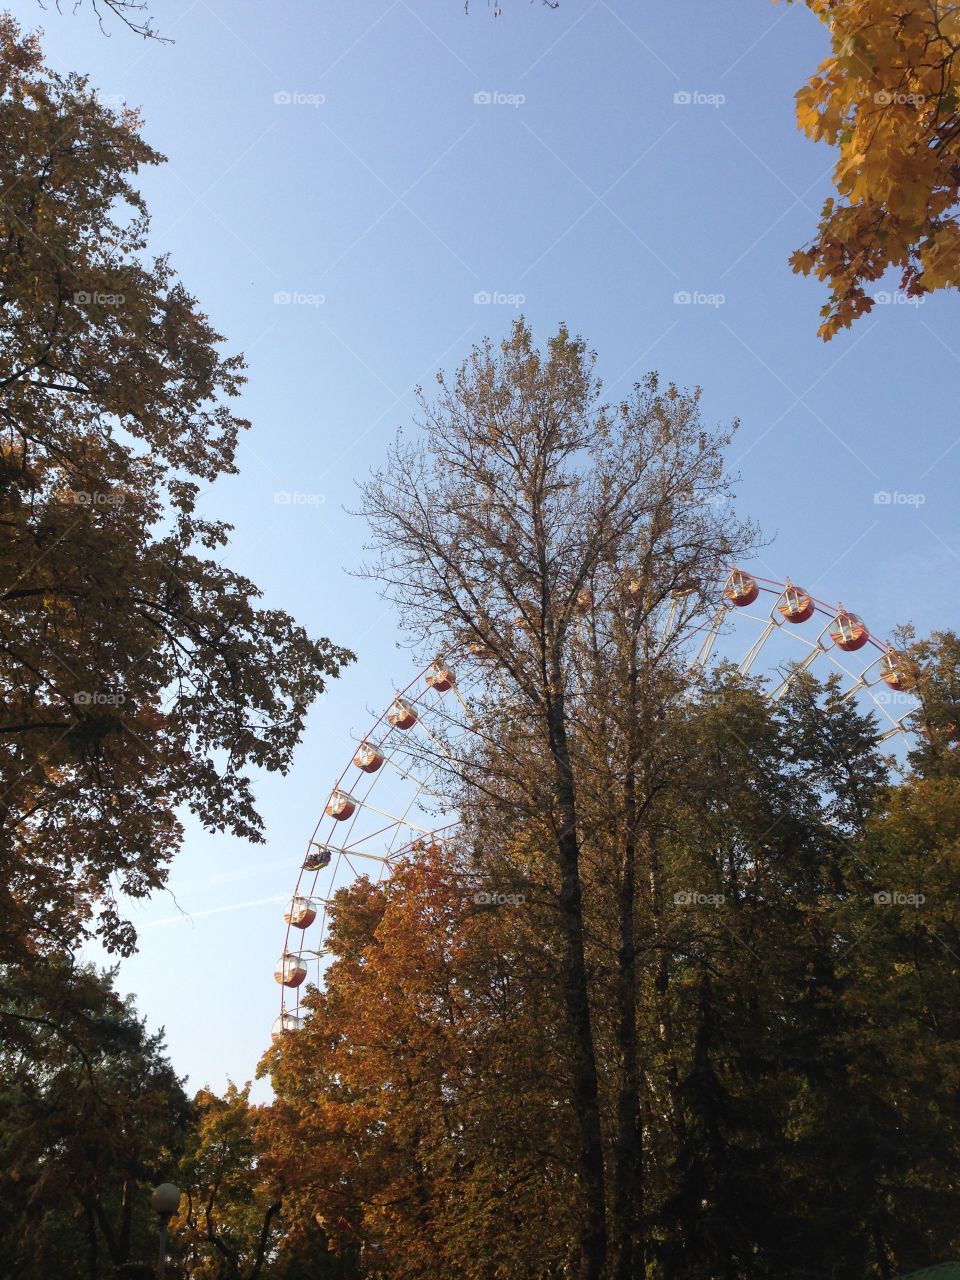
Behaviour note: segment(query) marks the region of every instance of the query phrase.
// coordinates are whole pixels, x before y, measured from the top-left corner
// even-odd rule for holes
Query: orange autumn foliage
[[[831,53],[797,95],[797,124],[810,138],[839,148],[834,177],[837,196],[826,199],[814,240],[790,258],[794,270],[828,283],[831,293],[821,312],[819,335],[827,341],[873,307],[866,288],[892,267],[901,270],[901,288],[912,297],[960,284],[960,224],[956,215],[960,190],[960,62],[960,10],[954,5],[906,5],[889,0],[805,0],[830,31]]]
[[[302,1032],[282,1039],[268,1057],[277,1097],[266,1121],[271,1165],[288,1191],[284,1210],[296,1245],[297,1232],[318,1221],[338,1251],[361,1252],[366,1273],[399,1279],[426,1275],[489,1276],[493,1258],[502,1277],[526,1276],[531,1253],[544,1265],[543,1275],[557,1275],[576,1202],[565,1162],[570,1158],[554,1105],[561,1019],[548,994],[523,977],[529,971],[510,925],[509,912],[536,909],[530,904],[488,908],[475,903],[473,884],[451,851],[434,845],[380,887],[363,880],[339,894],[330,940],[331,960],[323,990],[311,993],[312,1014]]]

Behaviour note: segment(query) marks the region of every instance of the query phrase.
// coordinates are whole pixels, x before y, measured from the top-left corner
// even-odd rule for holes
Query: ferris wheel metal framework
[[[281,988],[281,1010],[273,1028],[273,1038],[302,1026],[300,990],[312,969],[319,986],[329,912],[336,891],[373,867],[378,881],[388,876],[397,859],[454,829],[457,818],[445,812],[437,778],[450,747],[471,733],[469,707],[452,669],[439,658],[420,671],[394,698],[361,738],[333,788],[308,843],[292,895],[284,913],[286,928],[283,950],[273,975]],[[843,699],[863,698],[879,713],[882,724],[881,743],[903,732],[918,703],[910,694],[910,678],[900,655],[886,642],[871,634],[857,615],[813,597],[795,584],[748,574],[734,567],[720,589],[716,612],[678,638],[694,650],[690,669],[703,668],[716,656],[726,623],[736,620],[738,637],[745,624],[755,629],[754,638],[740,658],[728,657],[742,675],[751,675],[766,655],[766,670],[779,676],[769,695],[779,701],[795,678],[820,658],[827,660],[845,683]],[[676,624],[687,589],[674,591],[663,626],[667,634]],[[408,736],[429,742],[438,762],[423,769],[423,752],[410,749]],[[778,665],[778,657],[797,643],[807,651],[799,661],[788,657],[789,666]],[[849,665],[849,656],[866,650],[870,658],[865,666]],[[899,716],[890,713],[899,704],[905,708]],[[307,945],[308,930],[313,930],[312,945]]]

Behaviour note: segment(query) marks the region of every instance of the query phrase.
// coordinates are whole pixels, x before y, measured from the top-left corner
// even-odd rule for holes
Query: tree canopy
[[[707,609],[707,582],[756,535],[711,495],[728,493],[723,433],[704,430],[696,395],[649,380],[618,406],[603,404],[586,345],[561,329],[541,352],[522,319],[499,347],[483,344],[424,406],[422,443],[401,442],[365,493],[378,558],[372,567],[418,639],[472,672],[468,738],[423,749],[462,817],[456,837],[417,850],[387,886],[360,882],[335,900],[324,989],[309,995],[306,1028],[281,1039],[266,1061],[278,1096],[267,1120],[269,1158],[288,1182],[291,1234],[319,1219],[343,1255],[392,1280],[447,1273],[483,1280],[587,1280],[890,1276],[958,1248],[949,1206],[956,1184],[958,1048],[956,638],[936,636],[905,654],[921,703],[911,769],[898,777],[879,747],[877,724],[837,684],[797,670],[781,698],[723,665],[691,672],[683,640]],[[921,1062],[936,1063],[935,1084],[915,1090]]]
[[[162,1034],[149,1033],[129,1001],[122,1000],[113,989],[113,976],[59,960],[18,972],[4,967],[0,973],[5,998],[0,1013],[0,1243],[4,1274],[12,1280],[45,1280],[53,1274],[68,1280],[98,1280],[105,1276],[148,1277],[155,1250],[155,1228],[148,1189],[167,1178],[179,1159],[190,1118],[190,1103],[166,1056]]]
[[[892,785],[871,725],[830,689],[806,678],[775,708],[759,690],[729,677],[671,719],[672,737],[685,758],[681,786],[646,812],[635,921],[636,1096],[642,1141],[637,1155],[640,1193],[631,1226],[644,1262],[633,1273],[661,1280],[724,1275],[749,1278],[894,1276],[960,1248],[952,1206],[957,1190],[960,940],[957,934],[960,830],[957,783],[918,774]],[[487,819],[485,843],[463,837],[412,854],[386,886],[360,881],[337,896],[323,990],[310,995],[307,1024],[270,1056],[277,1098],[266,1117],[267,1152],[290,1186],[286,1215],[292,1240],[318,1217],[344,1256],[360,1256],[369,1276],[564,1277],[576,1272],[583,1209],[572,1088],[576,1049],[562,989],[563,924],[535,834],[527,846]],[[615,866],[622,855],[614,830],[593,829],[583,842],[586,964],[598,1080],[611,1245],[615,1240],[625,1067]]]
[[[255,584],[220,561],[231,528],[199,514],[200,488],[233,471],[238,434],[249,426],[233,409],[243,383],[242,358],[220,353],[220,336],[164,260],[144,257],[149,215],[133,183],[138,170],[163,159],[141,139],[136,114],[104,108],[81,76],[60,76],[43,67],[39,44],[0,17],[0,279],[0,677],[5,691],[0,717],[0,960],[61,949],[94,930],[111,951],[130,952],[135,935],[117,907],[118,895],[143,896],[161,885],[182,833],[176,810],[187,807],[207,827],[261,840],[249,769],[286,770],[311,702],[352,655],[326,640],[312,638],[283,610],[261,606]]]
[[[812,243],[792,255],[793,270],[813,275],[830,286],[830,298],[821,311],[820,336],[827,340],[872,309],[873,300],[866,290],[892,268],[900,271],[900,287],[912,297],[960,284],[960,151],[960,6],[950,3],[903,4],[892,0],[804,0],[828,28],[832,52],[797,95],[797,122],[808,137],[835,145],[839,154],[833,177],[837,196],[826,199]]]

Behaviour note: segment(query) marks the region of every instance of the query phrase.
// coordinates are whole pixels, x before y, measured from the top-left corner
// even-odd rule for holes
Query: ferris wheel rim
[[[324,807],[306,844],[286,914],[283,950],[277,965],[277,973],[289,958],[315,957],[319,969],[332,894],[326,897],[316,892],[321,872],[328,872],[332,886],[345,862],[354,880],[363,873],[350,859],[369,858],[379,863],[378,884],[393,863],[421,841],[440,838],[441,833],[459,825],[456,820],[421,827],[408,816],[424,793],[438,795],[426,785],[441,766],[435,765],[427,779],[414,778],[396,765],[397,770],[413,783],[413,792],[399,815],[383,812],[367,800],[380,778],[382,769],[392,764],[389,751],[383,750],[393,734],[400,742],[407,731],[390,721],[389,714],[401,699],[419,711],[412,727],[422,724],[422,711],[435,712],[443,696],[455,688],[458,701],[465,707],[454,673],[449,688],[435,690],[426,679],[441,660],[438,656],[425,664],[402,688],[398,688],[362,737],[353,736],[356,744],[346,765],[335,780],[330,795],[343,791],[356,803],[341,837],[334,843],[333,838],[341,823]],[[288,1015],[298,1018],[301,1006],[300,987],[280,983],[280,1014],[274,1031]],[[290,907],[297,898],[321,907],[303,929],[292,922]],[[355,761],[363,745],[367,743],[383,754],[383,761],[372,774],[365,773]],[[385,820],[384,825],[350,842],[356,823],[362,812],[379,813]],[[393,836],[385,853],[375,855],[359,847],[391,832]],[[334,855],[327,864],[311,870],[307,864],[312,850],[327,849]],[[305,947],[305,930],[319,923],[320,940],[315,948]],[[397,843],[400,831],[415,833]],[[360,794],[360,783],[365,777],[369,782]]]
[[[789,578],[782,582],[755,574],[750,572],[747,576],[757,583],[760,590],[769,594],[775,594],[779,600],[789,587],[795,587],[809,597],[817,613],[835,620],[843,613],[849,612],[839,603],[835,606],[812,595],[803,588],[797,588],[796,584]],[[677,637],[676,644],[680,644],[707,629],[718,616],[750,616],[731,603],[721,601],[715,613]],[[867,642],[884,653],[891,651],[894,647],[887,641],[867,631]],[[732,565],[725,575],[728,581],[730,574],[738,571],[738,566]]]
[[[390,721],[390,711],[401,702],[432,712],[442,705],[443,695],[452,691],[466,713],[470,713],[454,673],[447,688],[435,689],[426,677],[447,659],[437,656],[420,668],[406,685],[396,691],[364,735],[355,739],[357,747],[335,781],[330,796],[342,792],[355,803],[341,841],[334,845],[329,840],[340,824],[325,805],[306,846],[291,899],[303,898],[322,907],[303,930],[287,919],[280,965],[290,956],[316,958],[318,973],[333,896],[319,897],[316,892],[320,873],[328,870],[332,887],[344,861],[354,879],[362,874],[350,858],[370,859],[379,863],[378,885],[397,860],[427,839],[437,840],[460,825],[456,817],[438,826],[417,827],[407,817],[427,787],[425,781],[399,770],[414,786],[414,792],[399,818],[367,803],[369,795],[380,780],[382,769],[395,766],[385,746],[394,734],[400,742],[407,730]],[[724,573],[719,590],[719,606],[695,625],[674,638],[670,647],[678,647],[699,635],[707,634],[703,649],[714,643],[726,618],[748,619],[766,628],[747,654],[755,661],[775,628],[793,636],[812,651],[799,667],[805,668],[822,653],[853,683],[844,698],[864,689],[892,726],[877,740],[881,742],[906,729],[907,712],[897,721],[876,698],[872,690],[880,677],[868,682],[865,675],[896,648],[864,627],[858,616],[847,611],[842,604],[833,605],[796,586],[789,577],[784,581],[741,570],[733,564]],[[838,623],[842,617],[855,618],[865,637],[859,649],[869,644],[878,653],[858,675],[838,661],[836,654],[849,652],[832,640],[828,646],[821,643],[832,622]],[[791,587],[809,600],[813,609],[804,622],[817,615],[828,619],[813,642],[798,632],[787,617],[775,618],[776,607]],[[761,592],[774,598],[766,618],[751,613],[723,594],[733,575],[739,573],[753,582]],[[275,1026],[275,1036],[285,1030],[284,1020],[290,1014],[298,1024],[301,1010],[300,986],[280,985],[280,1015]],[[395,839],[400,829],[415,830],[418,834],[376,856],[356,847],[392,830]],[[361,812],[375,812],[387,819],[385,826],[349,842]],[[370,774],[359,767],[355,759],[365,744],[382,754],[381,764]],[[294,931],[301,934],[318,921],[320,937],[317,948],[291,947]],[[335,858],[311,871],[307,866],[312,848],[329,849]],[[330,823],[328,841],[318,839],[326,823]],[[359,776],[343,791],[351,770],[356,770]],[[780,694],[789,685],[792,675],[780,681]],[[358,792],[362,777],[370,779],[362,795]],[[419,713],[410,728],[423,727]],[[303,893],[305,882],[312,875],[310,892]],[[693,664],[703,667],[711,655],[709,651],[701,662]],[[439,764],[431,770],[430,778],[436,774]]]

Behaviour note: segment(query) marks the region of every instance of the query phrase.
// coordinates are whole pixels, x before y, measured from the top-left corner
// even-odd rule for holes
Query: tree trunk
[[[99,1264],[99,1254],[96,1222],[91,1208],[84,1204],[84,1215],[87,1229],[88,1247],[88,1263],[90,1280],[99,1280],[100,1271]]]
[[[618,1006],[617,1044],[620,1056],[621,1079],[618,1098],[614,1169],[615,1183],[613,1209],[612,1280],[631,1280],[635,1274],[635,1243],[638,1226],[641,1177],[641,1140],[639,1120],[639,1065],[638,1061],[635,914],[636,862],[635,830],[636,808],[634,771],[631,766],[625,780],[625,816],[626,836],[619,897]]]
[[[567,742],[564,707],[559,670],[553,670],[554,696],[547,711],[550,746],[555,768],[555,786],[560,828],[556,839],[560,877],[561,926],[563,935],[563,995],[572,1037],[572,1095],[577,1126],[579,1178],[582,1192],[578,1280],[601,1280],[606,1268],[606,1202],[597,1069],[589,1002],[585,952],[575,792]]]

